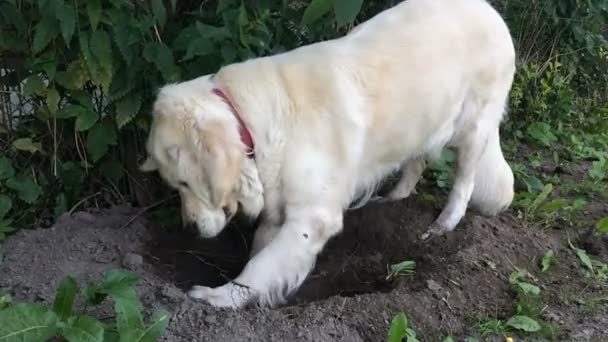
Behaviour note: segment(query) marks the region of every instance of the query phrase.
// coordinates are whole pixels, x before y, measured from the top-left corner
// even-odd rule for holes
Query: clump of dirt
[[[254,228],[252,223],[234,224],[216,239],[200,240],[183,231],[165,231],[145,219],[135,207],[123,206],[62,217],[52,228],[19,231],[4,242],[4,259],[0,265],[0,292],[8,292],[18,301],[40,301],[51,304],[58,281],[70,274],[80,282],[99,281],[107,270],[119,267],[127,268],[141,276],[138,291],[147,312],[162,305],[174,315],[163,339],[169,341],[385,341],[390,321],[397,312],[404,311],[422,341],[437,341],[449,335],[459,339],[477,334],[474,328],[476,321],[486,318],[506,319],[512,314],[515,295],[508,287],[508,276],[516,267],[525,268],[539,278],[547,306],[542,315],[561,328],[560,340],[581,341],[600,340],[608,335],[608,310],[605,305],[583,305],[581,301],[606,296],[606,288],[602,284],[593,287],[576,265],[577,261],[558,234],[541,232],[522,227],[513,213],[505,213],[496,218],[483,218],[470,211],[455,232],[425,244],[417,239],[439,212],[433,204],[417,197],[400,202],[370,205],[346,215],[344,231],[327,245],[309,278],[286,306],[274,309],[249,308],[237,311],[217,309],[185,297],[184,292],[195,284],[216,286],[237,275],[245,264]],[[388,266],[404,260],[415,260],[416,274],[390,282],[386,280]],[[560,262],[546,275],[541,275],[538,269],[539,260],[550,247],[556,252]],[[608,240],[594,239],[595,257],[607,260]]]

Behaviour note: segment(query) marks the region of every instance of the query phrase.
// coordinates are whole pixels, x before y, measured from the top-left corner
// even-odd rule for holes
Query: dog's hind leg
[[[439,216],[421,237],[422,240],[428,240],[434,237],[442,235],[454,229],[464,216],[475,187],[475,182],[481,159],[485,152],[489,137],[494,131],[499,124],[499,119],[504,110],[504,101],[490,101],[484,105],[479,113],[476,117],[480,118],[477,122],[473,122],[471,127],[460,138],[455,145],[458,153],[456,175],[453,186],[449,194],[447,204],[442,211]]]

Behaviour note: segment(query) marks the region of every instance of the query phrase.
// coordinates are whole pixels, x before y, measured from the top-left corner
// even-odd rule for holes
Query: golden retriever
[[[421,238],[426,240],[453,230],[463,217],[469,205],[488,215],[496,215],[510,205],[514,195],[512,171],[501,153],[499,130],[515,71],[515,52],[510,32],[500,15],[483,0],[407,0],[377,15],[341,38],[314,44],[273,56],[253,59],[223,67],[215,74],[176,84],[167,85],[160,90],[154,105],[153,121],[147,145],[148,158],[141,167],[147,171],[155,170],[181,194],[183,221],[195,223],[202,237],[214,237],[225,227],[239,207],[252,218],[261,215],[261,224],[256,232],[249,262],[236,280],[216,288],[196,286],[188,293],[219,307],[240,308],[249,303],[272,306],[284,302],[286,296],[298,288],[314,266],[317,256],[328,240],[343,229],[343,213],[357,198],[363,204],[370,199],[377,184],[392,171],[401,170],[401,179],[386,198],[393,200],[403,199],[412,192],[429,159],[436,158],[445,146],[457,149],[457,171],[445,208]]]

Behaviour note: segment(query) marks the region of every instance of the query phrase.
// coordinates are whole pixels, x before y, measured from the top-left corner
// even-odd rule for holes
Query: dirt
[[[236,275],[244,265],[254,228],[253,224],[234,224],[216,239],[200,240],[183,231],[162,229],[135,208],[125,205],[102,210],[85,211],[63,216],[53,227],[19,231],[3,243],[3,260],[0,266],[0,293],[10,293],[16,301],[39,301],[51,304],[58,281],[70,274],[81,283],[101,280],[105,271],[119,267],[129,269],[140,276],[138,290],[147,313],[162,306],[174,315],[163,338],[167,341],[385,341],[391,318],[400,311],[404,311],[421,341],[440,341],[448,334],[459,340],[478,335],[477,322],[489,319],[507,319],[513,314],[516,294],[508,285],[508,276],[517,267],[526,269],[534,275],[542,289],[544,307],[542,318],[558,327],[559,332],[555,339],[561,341],[602,341],[608,339],[608,291],[606,283],[586,277],[575,255],[566,242],[566,236],[597,260],[608,262],[608,238],[565,230],[541,231],[525,226],[514,209],[495,218],[480,217],[470,210],[455,232],[424,244],[417,238],[439,212],[444,196],[435,201],[419,195],[400,202],[369,205],[346,215],[344,231],[327,245],[311,275],[287,305],[273,309],[250,308],[238,311],[216,309],[186,297],[183,292],[194,284],[217,286]],[[386,281],[388,266],[404,260],[415,260],[416,274]],[[549,272],[541,273],[539,269],[540,258],[549,249],[555,250],[557,262]],[[608,215],[608,203],[594,202],[588,209],[587,216],[598,217]],[[107,304],[93,313],[98,317],[112,317],[111,305]],[[523,340],[540,340],[538,336],[521,335]],[[491,340],[505,340],[499,336]]]

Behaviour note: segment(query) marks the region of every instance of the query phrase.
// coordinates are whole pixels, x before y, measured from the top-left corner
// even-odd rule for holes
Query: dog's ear
[[[152,158],[148,157],[147,158],[139,167],[140,171],[145,172],[150,172],[155,171],[158,169],[158,165],[157,164]]]

